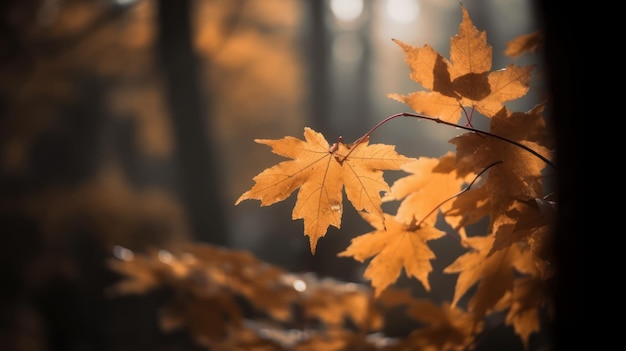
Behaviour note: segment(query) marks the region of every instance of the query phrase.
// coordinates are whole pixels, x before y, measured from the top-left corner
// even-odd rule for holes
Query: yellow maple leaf
[[[462,5],[463,17],[457,35],[451,38],[450,61],[439,54],[430,46],[416,47],[406,44],[399,40],[393,39],[404,51],[406,61],[411,69],[410,77],[429,91],[414,92],[407,95],[389,94],[388,97],[407,104],[416,112],[441,119],[448,122],[457,123],[462,115],[463,106],[474,108],[487,117],[491,117],[502,108],[504,102],[520,98],[528,92],[531,74],[534,66],[523,67],[510,65],[503,69],[492,71],[492,47],[487,43],[486,32],[477,30],[472,22],[466,8]]]
[[[362,213],[363,218],[374,226],[377,230],[353,238],[348,248],[337,255],[341,257],[351,257],[360,262],[374,256],[364,273],[364,277],[370,279],[375,290],[375,296],[379,296],[386,288],[397,280],[403,268],[407,276],[414,277],[423,284],[426,290],[430,290],[428,275],[432,270],[431,259],[436,257],[425,242],[442,237],[446,233],[428,225],[414,227],[399,222],[391,215],[385,213],[385,221],[386,227],[382,227],[372,214]]]
[[[399,170],[401,166],[414,159],[396,153],[394,146],[382,144],[368,145],[367,137],[354,144],[345,144],[340,141],[331,146],[321,134],[308,127],[304,130],[305,141],[292,137],[275,140],[265,139],[254,139],[258,143],[272,147],[272,152],[294,160],[281,162],[263,171],[254,177],[255,185],[238,198],[235,205],[246,199],[256,199],[261,201],[261,206],[267,206],[286,199],[293,192],[299,188],[297,198],[292,214],[292,219],[304,219],[304,234],[309,236],[311,253],[315,253],[318,239],[325,235],[329,226],[340,228],[343,209],[343,191],[344,187],[348,199],[356,210],[375,214],[382,223],[383,219],[381,192],[389,192],[389,186],[383,178],[383,170]]]

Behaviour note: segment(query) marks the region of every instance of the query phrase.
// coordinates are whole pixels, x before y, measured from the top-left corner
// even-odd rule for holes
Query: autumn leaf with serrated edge
[[[465,133],[450,140],[456,147],[457,164],[472,165],[471,172],[478,172],[494,162],[503,161],[490,170],[481,188],[472,189],[455,200],[451,209],[446,215],[455,216],[465,216],[462,225],[473,224],[467,218],[477,220],[481,217],[477,213],[490,215],[489,231],[496,232],[501,225],[509,225],[519,219],[509,216],[511,207],[515,205],[520,198],[539,198],[543,196],[543,171],[547,166],[546,162],[530,152],[519,147],[495,138],[489,138],[477,133]],[[498,112],[491,120],[491,132],[502,136],[526,146],[549,160],[551,156],[551,150],[541,144],[545,137],[538,131],[544,128],[544,124],[539,122],[544,107],[539,105],[524,113],[518,112],[514,113],[505,108]],[[470,208],[478,203],[482,203],[481,207]],[[471,198],[473,202],[465,201]]]
[[[421,157],[414,161],[402,166],[402,170],[410,174],[395,181],[391,187],[391,191],[382,198],[384,202],[396,200],[402,200],[397,211],[396,218],[399,222],[408,223],[415,220],[434,226],[437,218],[435,210],[439,209],[445,213],[451,206],[451,202],[443,202],[459,192],[464,183],[469,183],[475,175],[471,174],[462,176],[456,171],[455,156],[451,151],[439,158]],[[454,217],[449,216],[450,224],[454,226],[458,221],[454,221]]]
[[[536,277],[522,277],[515,280],[513,288],[496,304],[495,309],[500,310],[508,309],[505,321],[506,325],[512,325],[515,332],[523,342],[525,351],[529,349],[529,344],[530,334],[540,331],[539,307],[545,303],[545,281]]]
[[[470,18],[466,8],[462,5],[463,17],[457,35],[451,38],[450,61],[443,57],[427,44],[421,48],[408,45],[396,39],[392,40],[401,47],[405,53],[405,59],[411,69],[410,77],[429,91],[414,92],[407,95],[389,94],[388,97],[407,104],[416,112],[435,117],[451,123],[458,123],[462,115],[462,111],[465,106],[474,108],[487,117],[491,117],[502,108],[504,102],[520,98],[528,92],[531,74],[534,66],[521,67],[516,65],[510,65],[503,69],[490,72],[492,65],[492,48],[487,42],[485,32],[477,30]]]
[[[519,246],[515,245],[488,255],[493,244],[494,236],[490,235],[483,237],[470,237],[466,240],[472,250],[459,257],[452,263],[444,269],[444,273],[459,273],[456,284],[452,305],[455,306],[464,295],[476,284],[477,288],[468,304],[468,310],[474,313],[477,319],[481,319],[496,306],[498,302],[505,294],[513,289],[516,274],[533,272],[537,271],[534,261],[528,250],[522,250]]]
[[[386,228],[382,227],[371,214],[363,213],[363,218],[372,224],[377,230],[353,238],[348,248],[337,255],[341,257],[351,257],[360,262],[374,256],[364,273],[364,277],[370,279],[375,291],[375,295],[379,296],[386,288],[397,280],[403,268],[407,276],[414,277],[423,284],[426,290],[430,290],[428,275],[432,270],[431,259],[436,257],[427,245],[427,241],[442,237],[446,233],[428,225],[424,224],[418,227],[414,227],[399,222],[391,215],[385,214]]]
[[[340,228],[343,209],[343,191],[344,187],[348,199],[356,210],[374,214],[382,224],[384,220],[381,206],[382,202],[380,193],[389,191],[389,186],[383,177],[383,170],[399,170],[402,165],[415,159],[398,154],[394,146],[382,144],[368,145],[368,138],[362,139],[356,144],[345,144],[340,141],[331,146],[321,134],[308,127],[304,130],[305,141],[289,136],[278,140],[262,139],[255,139],[255,142],[270,146],[273,153],[293,159],[279,163],[265,170],[253,178],[256,184],[238,198],[235,205],[246,199],[256,199],[261,201],[261,206],[267,206],[286,199],[298,188],[298,195],[292,214],[292,219],[304,219],[304,234],[309,236],[311,253],[315,253],[318,239],[325,235],[329,226]]]

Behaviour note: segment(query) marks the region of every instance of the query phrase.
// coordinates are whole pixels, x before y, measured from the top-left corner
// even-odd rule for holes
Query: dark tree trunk
[[[221,245],[227,244],[227,227],[223,208],[222,195],[220,191],[219,175],[207,123],[208,118],[206,97],[201,94],[200,73],[198,61],[192,43],[192,0],[160,0],[158,4],[158,51],[161,62],[161,66],[166,82],[167,100],[176,142],[176,154],[179,170],[180,188],[190,221],[195,239]]]
[[[587,153],[581,150],[581,142],[590,139],[582,134],[579,126],[583,125],[579,117],[582,107],[580,93],[582,89],[581,83],[584,76],[580,50],[583,30],[587,31],[590,27],[582,25],[575,6],[566,14],[562,3],[548,0],[535,0],[536,8],[545,32],[547,79],[552,109],[551,114],[557,145],[556,162],[558,169],[557,181],[559,214],[554,243],[554,250],[558,272],[554,279],[553,297],[555,302],[555,317],[553,326],[555,351],[572,349],[573,344],[586,345],[585,335],[590,335],[587,329],[592,318],[585,307],[596,302],[586,300],[586,294],[592,283],[588,279],[589,275],[584,274],[589,268],[582,269],[581,255],[583,219],[588,215],[581,213],[581,201],[586,201],[585,184],[580,178],[583,173],[578,160]],[[592,260],[593,256],[585,256]],[[603,342],[598,339],[593,342]]]

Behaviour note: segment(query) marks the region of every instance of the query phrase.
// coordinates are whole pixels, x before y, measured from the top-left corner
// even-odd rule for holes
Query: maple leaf
[[[356,144],[345,144],[339,141],[331,147],[322,134],[307,127],[304,131],[305,141],[292,137],[275,140],[255,138],[255,142],[270,146],[275,154],[294,159],[281,162],[265,170],[253,178],[256,184],[237,199],[235,206],[245,199],[256,199],[261,201],[261,206],[267,206],[286,199],[294,190],[299,189],[296,202],[292,214],[292,219],[304,219],[304,234],[310,237],[310,251],[314,254],[318,239],[325,235],[329,226],[340,227],[343,210],[343,187],[348,199],[356,210],[376,214],[382,223],[383,219],[381,192],[389,192],[389,186],[383,178],[383,170],[399,170],[401,166],[414,159],[396,153],[394,146],[382,144],[368,145],[367,137]]]
[[[411,174],[395,181],[391,187],[391,191],[383,197],[383,201],[402,200],[397,211],[396,220],[407,224],[414,220],[433,226],[436,221],[436,216],[432,215],[425,219],[425,217],[438,208],[445,213],[451,206],[451,202],[441,203],[459,192],[463,184],[471,180],[473,173],[462,178],[456,170],[455,156],[451,151],[438,158],[420,157],[415,161],[402,165],[402,170]],[[450,224],[455,225],[458,221],[452,220],[453,216],[449,216]]]
[[[484,217],[489,215],[491,210],[489,201],[489,197],[484,186],[483,186],[466,191],[461,195],[455,198],[453,201],[452,207],[446,211],[442,211],[446,222],[450,223],[453,228],[458,231],[469,225],[477,222]]]
[[[364,277],[370,279],[375,290],[375,296],[379,296],[388,286],[396,281],[403,268],[407,276],[414,277],[423,284],[426,290],[430,290],[428,276],[432,269],[430,262],[435,256],[425,242],[444,236],[445,233],[429,225],[423,225],[415,227],[398,222],[392,215],[385,214],[386,227],[382,227],[371,214],[362,213],[363,218],[375,227],[375,231],[353,238],[348,248],[337,255],[341,257],[351,257],[360,262],[374,256],[364,273]]]
[[[543,215],[536,206],[528,205],[535,203],[532,201],[527,202],[520,202],[514,203],[512,207],[506,212],[506,217],[513,220],[509,223],[500,225],[495,233],[495,240],[492,248],[490,254],[496,251],[509,246],[516,242],[524,240],[527,241],[532,237],[536,237],[540,235],[547,235],[549,231],[547,219]]]
[[[520,98],[528,92],[531,73],[534,66],[521,67],[516,65],[510,65],[503,69],[490,72],[492,65],[492,47],[487,43],[485,31],[478,31],[472,22],[466,8],[462,5],[463,17],[457,35],[451,38],[450,61],[442,56],[427,44],[420,48],[406,44],[399,40],[393,39],[404,51],[406,61],[411,69],[410,77],[429,91],[414,92],[407,95],[389,94],[388,97],[407,104],[415,111],[429,116],[438,117],[447,122],[457,123],[461,117],[464,105],[475,109],[487,117],[491,117],[502,108],[504,102]]]
[[[456,216],[461,215],[475,219],[481,218],[472,211],[483,214],[487,211],[490,217],[490,229],[496,232],[501,225],[510,225],[519,219],[511,210],[520,198],[541,198],[543,191],[543,171],[547,166],[546,162],[530,152],[519,147],[495,138],[489,137],[476,133],[465,133],[450,140],[457,148],[457,159],[464,161],[457,164],[472,165],[470,170],[477,173],[495,162],[502,161],[490,170],[483,185],[479,188],[470,190],[454,201],[452,209],[446,214]],[[543,136],[538,130],[543,129],[543,124],[538,122],[538,118],[543,110],[543,106],[538,106],[525,113],[518,112],[512,113],[505,107],[491,119],[491,132],[519,143],[533,150],[538,154],[549,160],[551,156],[550,150],[546,147],[533,140],[543,141]],[[473,203],[482,202],[481,206],[472,208]],[[464,200],[463,197],[473,198],[473,202]],[[472,224],[466,221],[465,225]]]
[[[497,227],[494,233],[494,241],[492,247],[488,253],[487,257],[491,256],[495,252],[509,247],[516,243],[521,242],[527,245],[534,265],[532,269],[528,267],[525,270],[539,276],[544,280],[550,278],[554,273],[554,268],[551,262],[553,259],[552,242],[551,238],[552,228],[549,217],[551,213],[544,213],[547,211],[541,211],[538,202],[545,202],[541,199],[532,199],[527,201],[518,200],[504,213],[499,218],[497,222]]]
[[[513,289],[504,296],[496,305],[495,309],[500,310],[509,309],[505,321],[506,325],[512,325],[516,334],[520,337],[524,345],[525,350],[529,350],[529,339],[531,334],[540,330],[539,313],[539,307],[544,303],[545,293],[545,286],[543,280],[532,277],[523,277],[515,280]]]
[[[444,273],[460,273],[456,283],[452,305],[455,306],[471,287],[478,284],[476,291],[468,303],[468,310],[475,313],[476,318],[480,319],[486,315],[506,293],[513,289],[516,273],[536,275],[537,269],[528,250],[522,251],[517,245],[513,245],[489,255],[494,239],[493,235],[482,237],[470,237],[466,240],[472,250],[459,257],[452,263],[444,269]]]

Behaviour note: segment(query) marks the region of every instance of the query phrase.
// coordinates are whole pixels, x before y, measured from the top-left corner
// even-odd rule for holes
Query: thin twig
[[[468,126],[461,125],[445,121],[437,117],[432,117],[414,113],[403,112],[403,113],[394,114],[386,118],[378,123],[365,134],[355,141],[349,152],[344,157],[344,159],[348,157],[353,150],[368,137],[379,127],[391,120],[400,117],[409,117],[428,120],[454,127],[470,131],[487,136],[495,138],[513,145],[529,152],[556,170],[557,166],[545,157],[527,146],[515,141],[491,132],[481,130]]]

